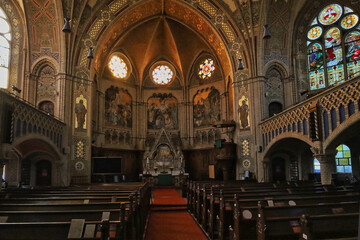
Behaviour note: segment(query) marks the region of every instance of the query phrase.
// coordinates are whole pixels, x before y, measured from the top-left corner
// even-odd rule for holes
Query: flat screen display
[[[97,175],[102,175],[121,174],[122,172],[122,157],[93,157],[92,160],[92,174]]]

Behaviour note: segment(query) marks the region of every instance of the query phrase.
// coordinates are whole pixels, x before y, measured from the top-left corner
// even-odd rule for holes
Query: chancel
[[[132,0],[84,0],[80,1],[40,0],[0,0],[0,239],[14,240],[27,239],[47,240],[80,239],[194,239],[277,239],[360,239],[359,223],[360,131],[360,5],[358,0]]]

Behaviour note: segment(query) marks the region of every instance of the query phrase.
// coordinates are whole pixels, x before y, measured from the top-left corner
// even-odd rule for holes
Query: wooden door
[[[52,175],[51,170],[51,163],[47,160],[42,160],[36,163],[36,185],[39,186],[51,186],[51,179]]]

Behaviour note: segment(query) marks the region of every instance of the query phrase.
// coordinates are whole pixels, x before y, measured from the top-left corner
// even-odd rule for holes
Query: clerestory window
[[[351,8],[337,4],[330,4],[321,10],[317,17],[314,18],[309,27],[307,34],[308,70],[310,85],[310,90],[316,90],[339,84],[347,79],[360,75],[360,69],[359,65],[360,55],[360,34],[359,17]]]

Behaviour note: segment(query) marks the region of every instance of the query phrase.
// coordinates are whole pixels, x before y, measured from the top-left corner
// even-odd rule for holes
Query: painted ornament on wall
[[[193,120],[194,118],[194,127],[198,127],[211,126],[213,123],[221,120],[220,101],[220,95],[218,91],[214,88],[210,88],[199,91],[195,96],[194,99]]]
[[[105,121],[107,125],[122,127],[127,127],[132,128],[132,98],[126,90],[116,87],[112,86],[106,90],[105,95],[105,116],[106,120]]]
[[[250,127],[249,111],[248,98],[247,98],[244,96],[243,96],[239,99],[238,106],[238,113],[239,123],[240,129],[246,129]]]
[[[87,102],[86,97],[85,99],[83,95],[80,95],[80,96],[76,98],[75,111],[75,129],[78,130],[82,131],[86,129],[87,109]]]
[[[178,103],[177,99],[170,94],[155,94],[149,98],[147,103],[148,109],[148,129],[159,129],[163,128],[170,129],[178,129]]]

